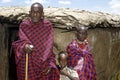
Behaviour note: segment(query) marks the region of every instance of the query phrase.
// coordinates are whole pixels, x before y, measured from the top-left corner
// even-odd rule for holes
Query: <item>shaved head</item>
[[[88,29],[89,28],[83,25],[78,26],[76,27],[77,31],[83,30],[81,31],[87,31]]]
[[[34,2],[31,6],[31,11],[35,8],[37,7],[41,12],[43,12],[43,8],[42,4],[41,4],[37,2],[35,4]]]
[[[61,67],[62,70],[66,65],[67,67],[67,62],[68,56],[66,52],[62,51],[58,54],[58,60],[59,64]]]
[[[62,59],[67,59],[68,56],[66,52],[62,51],[59,53],[59,58]]]
[[[88,27],[84,26],[85,25],[81,25],[75,28],[77,29],[76,32],[76,36],[78,40],[83,42],[87,37],[87,33]]]

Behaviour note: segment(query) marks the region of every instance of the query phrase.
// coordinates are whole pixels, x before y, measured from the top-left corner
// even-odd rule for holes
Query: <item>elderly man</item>
[[[51,25],[50,21],[44,19],[44,17],[43,6],[39,3],[34,3],[31,5],[31,9],[29,13],[30,17],[30,18],[25,20],[20,24],[19,31],[19,40],[12,43],[12,44],[15,54],[17,69],[17,74],[18,80],[25,80],[25,72],[26,74],[25,68],[26,59],[25,61],[25,55],[28,54],[28,80],[59,80],[59,72],[56,67],[55,62],[55,55],[54,55],[52,50],[53,44],[53,36],[54,38],[52,23]]]

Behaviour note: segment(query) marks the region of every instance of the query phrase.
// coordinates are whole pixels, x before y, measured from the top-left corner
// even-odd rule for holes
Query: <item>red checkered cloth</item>
[[[90,50],[89,45],[87,40],[86,39],[83,43],[79,43],[77,39],[74,39],[69,45],[67,48],[68,58],[68,66],[72,68],[75,68],[73,67],[78,66],[78,62],[82,57],[84,60],[83,64],[82,69],[77,69],[78,74],[79,76],[79,80],[96,80],[96,71],[94,63],[94,59],[91,53],[90,54]]]
[[[20,24],[19,31],[19,38],[20,38],[19,40],[12,43],[12,44],[15,54],[16,61],[17,71],[18,80],[25,80],[25,54],[26,54],[23,49],[24,45],[26,44],[30,44],[34,46],[34,50],[32,54],[29,54],[28,71],[28,79],[31,80],[59,80],[59,72],[56,67],[55,60],[55,56],[52,51],[53,41],[53,37],[54,37],[52,24],[49,21],[45,20],[44,20],[40,23],[33,24],[31,21],[31,20],[28,19],[24,21]],[[44,70],[49,67],[50,68],[52,68],[52,70],[49,75],[44,76],[43,73],[44,75]]]

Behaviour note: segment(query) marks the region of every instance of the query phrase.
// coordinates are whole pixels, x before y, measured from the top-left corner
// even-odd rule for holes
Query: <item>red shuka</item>
[[[68,45],[67,49],[68,55],[68,67],[70,67],[74,69],[76,68],[74,67],[77,67],[76,70],[77,71],[79,76],[79,80],[97,80],[96,73],[96,71],[94,63],[94,58],[90,52],[89,44],[86,38],[86,41],[85,39],[83,43],[79,43],[77,39],[75,39]],[[80,64],[79,62],[80,60]]]

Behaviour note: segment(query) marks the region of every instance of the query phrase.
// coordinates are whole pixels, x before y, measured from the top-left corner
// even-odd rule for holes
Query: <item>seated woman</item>
[[[94,59],[90,51],[89,42],[88,44],[87,35],[87,30],[88,28],[84,26],[79,26],[78,28],[77,26],[76,37],[77,38],[73,39],[73,41],[68,45],[67,49],[68,57],[68,67],[72,68],[77,71],[77,72],[79,76],[79,80],[96,80],[96,72],[94,63]]]
[[[58,64],[59,62],[58,69],[59,69],[61,74],[60,75],[60,80],[79,80],[79,75],[78,77],[77,71],[74,70],[67,67],[67,61],[68,57],[67,53],[66,53],[62,51],[62,53],[61,51],[58,55]]]

